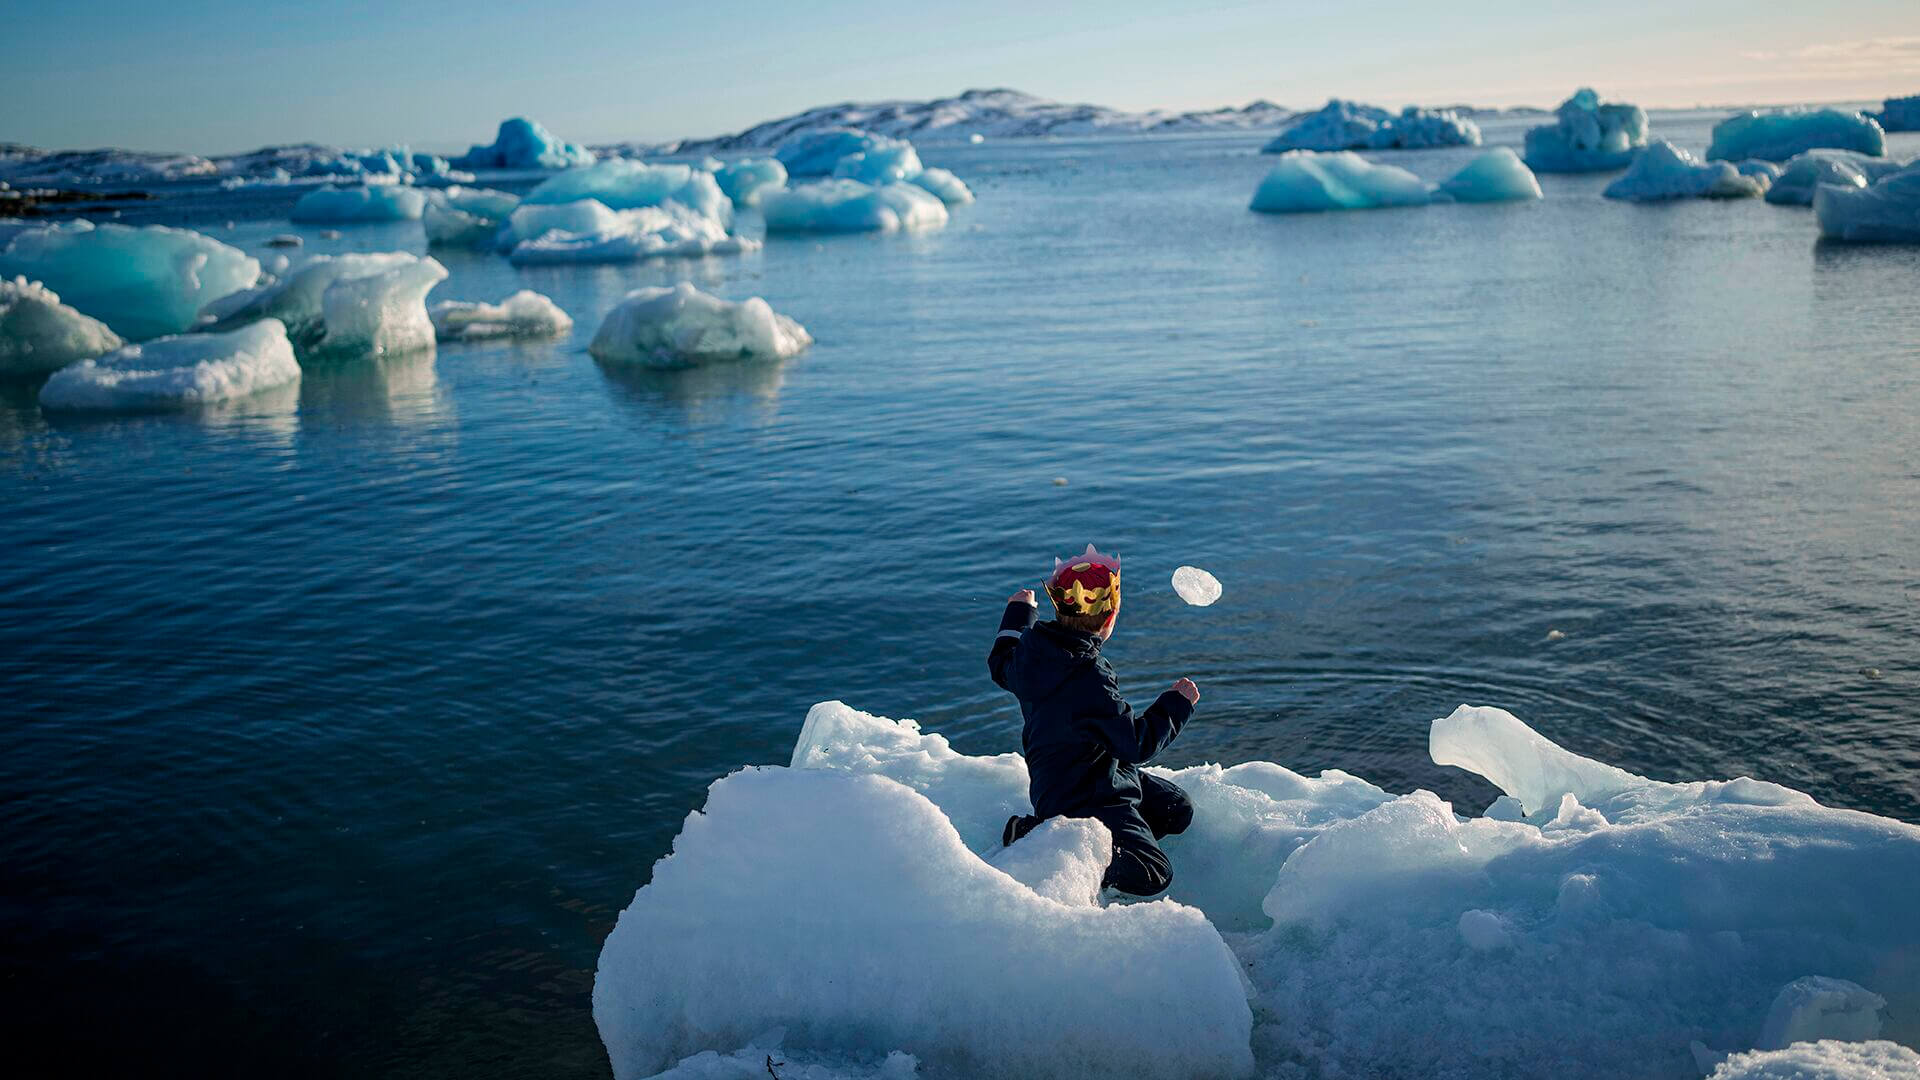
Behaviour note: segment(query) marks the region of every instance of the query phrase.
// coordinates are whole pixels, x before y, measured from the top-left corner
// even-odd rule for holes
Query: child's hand
[[[1199,699],[1199,691],[1197,686],[1191,679],[1183,677],[1173,684],[1172,689],[1188,700],[1189,704],[1196,704]]]
[[[1031,605],[1037,606],[1036,596],[1033,590],[1029,589],[1023,589],[1009,597],[1009,603],[1018,602],[1022,602]]]

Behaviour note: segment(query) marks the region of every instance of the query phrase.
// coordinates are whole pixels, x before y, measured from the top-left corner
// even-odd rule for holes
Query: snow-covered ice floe
[[[1754,158],[1782,162],[1816,147],[1850,150],[1871,156],[1885,155],[1884,132],[1878,123],[1862,113],[1827,108],[1762,111],[1754,110],[1738,113],[1714,125],[1707,155],[1708,159],[1731,160]]]
[[[491,189],[451,186],[428,193],[422,215],[423,227],[429,244],[437,246],[486,246],[492,243],[502,223],[520,202],[519,196]]]
[[[757,205],[763,192],[782,188],[788,180],[788,172],[777,158],[757,156],[726,163],[714,171],[715,181],[737,208]]]
[[[1629,166],[1636,150],[1648,144],[1648,118],[1641,107],[1626,103],[1602,104],[1594,89],[1582,88],[1555,109],[1556,122],[1529,129],[1525,136],[1525,163],[1537,172],[1565,173],[1613,170]]]
[[[55,372],[39,392],[40,405],[51,410],[128,411],[193,407],[221,402],[297,382],[302,374],[281,322],[264,319],[231,332],[169,336],[125,347],[95,359],[85,359]]]
[[[254,285],[260,275],[260,262],[242,251],[194,231],[160,226],[135,227],[78,220],[46,226],[15,228],[0,225],[0,277],[25,276],[58,293],[67,305],[103,322],[124,338],[135,340],[184,331],[195,324],[200,308],[211,300]]]
[[[0,377],[46,374],[81,359],[94,357],[119,348],[123,340],[104,324],[61,302],[60,297],[40,283],[21,277],[10,279],[0,278]]]
[[[704,1050],[727,1056],[777,1026],[790,1052],[856,1054],[872,1067],[897,1050],[937,1074],[996,1076],[1165,1076],[1698,1078],[1702,1061],[1745,1069],[1749,1050],[1781,1039],[1878,1037],[1907,1045],[1920,1042],[1920,925],[1910,899],[1920,884],[1920,826],[1819,805],[1803,793],[1756,780],[1661,783],[1567,752],[1500,709],[1462,707],[1430,728],[1433,761],[1477,772],[1505,792],[1483,814],[1463,816],[1428,791],[1398,796],[1337,770],[1313,778],[1267,762],[1156,771],[1187,789],[1196,809],[1191,828],[1164,842],[1176,872],[1169,896],[1158,901],[1095,906],[1086,883],[1106,855],[1097,830],[1064,821],[1002,849],[997,841],[1007,815],[1027,812],[1027,769],[1020,755],[963,756],[939,735],[829,702],[810,710],[787,768],[749,767],[716,783],[605,943],[594,992],[594,1012],[619,1080],[647,1075]],[[1904,1063],[1908,1051],[1856,1042],[1845,1053]]]
[[[572,330],[572,319],[547,296],[528,290],[522,290],[507,297],[498,304],[479,302],[445,301],[434,305],[428,312],[438,340],[442,342],[491,340],[504,338],[525,339],[563,336]]]
[[[1870,243],[1920,243],[1920,161],[1898,172],[1883,176],[1864,188],[1823,184],[1816,189],[1813,206],[1822,237],[1833,240]]]
[[[1435,201],[1487,202],[1538,199],[1541,195],[1537,180],[1509,149],[1497,148],[1480,155],[1440,185],[1429,185],[1407,169],[1371,162],[1350,151],[1327,152],[1291,151],[1284,154],[1255,191],[1249,208],[1265,213],[1291,213],[1426,205]]]
[[[1920,1054],[1907,1047],[1885,1041],[1854,1042],[1823,1040],[1796,1044],[1786,1049],[1733,1054],[1711,1072],[1706,1080],[1909,1080],[1920,1075]]]
[[[1920,131],[1920,94],[1896,98],[1888,98],[1884,100],[1882,109],[1875,117],[1885,132],[1899,132]]]
[[[868,184],[849,179],[826,179],[762,194],[761,209],[769,232],[798,231],[836,232],[909,230],[942,227],[950,220],[945,202],[922,187],[908,183]]]
[[[1661,139],[1640,152],[1627,172],[1610,184],[1602,194],[1608,198],[1636,201],[1652,201],[1682,198],[1745,198],[1762,196],[1770,181],[1765,174],[1749,175],[1727,161],[1701,162],[1687,151]]]
[[[658,205],[615,211],[591,198],[548,205],[523,204],[513,212],[498,235],[497,244],[510,250],[510,261],[517,265],[628,262],[657,257],[684,257],[738,253],[759,248],[760,241],[732,234],[716,219],[670,200]]]
[[[796,354],[812,343],[812,337],[797,321],[777,313],[759,296],[736,302],[714,297],[684,282],[672,287],[649,287],[632,291],[606,316],[589,346],[589,353],[601,361],[656,367],[683,367],[710,361],[753,359],[783,359]]]
[[[1182,565],[1173,572],[1171,583],[1177,595],[1187,604],[1195,606],[1209,606],[1218,601],[1223,592],[1221,584],[1215,576],[1201,568]]]
[[[305,194],[295,204],[290,213],[290,220],[302,223],[370,223],[420,219],[428,200],[427,192],[411,186],[396,184],[376,184],[358,187],[337,188],[329,185]]]
[[[222,298],[208,306],[205,313],[217,329],[242,325],[257,319],[270,318],[285,324],[290,339],[305,353],[389,355],[433,347],[436,333],[425,306],[424,296],[448,274],[438,260],[402,252],[313,256],[293,267],[281,279]]]
[[[1850,151],[1830,149],[1814,149],[1796,156],[1788,161],[1765,195],[1768,203],[1811,206],[1816,188],[1823,184],[1861,188],[1890,173],[1901,171],[1905,166],[1900,162]]]
[[[1319,110],[1293,120],[1285,130],[1263,147],[1263,152],[1278,153],[1294,150],[1326,151],[1399,148],[1406,149],[1461,145],[1476,146],[1482,142],[1478,125],[1452,110],[1427,110],[1409,106],[1398,114],[1377,107],[1333,98]]]
[[[473,170],[559,169],[592,165],[596,159],[590,150],[558,139],[536,121],[515,117],[502,122],[492,144],[474,144],[467,153],[450,162],[454,168]]]

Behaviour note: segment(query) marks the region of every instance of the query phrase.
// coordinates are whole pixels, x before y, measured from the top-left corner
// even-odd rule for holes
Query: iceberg
[[[486,246],[494,240],[502,223],[520,203],[519,196],[491,189],[451,186],[428,193],[422,216],[423,227],[430,246]]]
[[[1707,157],[1711,160],[1734,160],[1754,158],[1783,162],[1816,147],[1850,150],[1874,157],[1885,155],[1885,136],[1879,124],[1864,114],[1827,108],[1815,110],[1801,109],[1766,111],[1752,110],[1736,114],[1714,125]]]
[[[285,331],[277,320],[265,319],[229,333],[204,333],[164,337],[125,347],[95,359],[85,359],[55,372],[39,392],[40,405],[50,410],[125,411],[191,407],[221,402],[297,382],[302,375]]]
[[[910,182],[927,190],[949,206],[968,204],[974,202],[974,195],[965,183],[948,170],[940,168],[926,168],[910,178]]]
[[[1544,197],[1536,176],[1512,149],[1499,147],[1477,156],[1437,188],[1436,197],[1443,195],[1457,202],[1474,203],[1539,200]]]
[[[1608,198],[1636,201],[1652,201],[1691,197],[1722,198],[1758,197],[1767,190],[1768,180],[1743,174],[1732,164],[1719,160],[1702,163],[1688,152],[1662,139],[1639,152],[1629,170],[1605,189],[1603,195]]]
[[[124,341],[106,325],[61,302],[60,297],[40,283],[17,277],[10,279],[0,278],[0,377],[47,374],[81,359],[95,357],[122,347]]]
[[[924,168],[915,149],[910,143],[898,142],[845,155],[835,165],[831,174],[834,178],[849,179],[872,185],[903,182],[918,176]]]
[[[592,199],[615,211],[660,206],[671,201],[712,219],[723,226],[731,221],[732,202],[721,190],[712,174],[687,165],[675,164],[652,165],[625,159],[612,159],[584,168],[562,172],[540,183],[523,199],[523,206],[554,205]]]
[[[757,205],[764,190],[784,188],[788,178],[787,170],[777,159],[770,157],[749,157],[725,164],[713,172],[716,182],[737,208]]]
[[[1172,574],[1172,585],[1177,595],[1186,603],[1193,606],[1209,606],[1218,601],[1223,592],[1221,584],[1215,576],[1203,569],[1184,565],[1177,568]]]
[[[1648,121],[1645,112],[1638,105],[1618,103],[1602,105],[1596,92],[1584,87],[1555,109],[1557,122],[1528,129],[1524,141],[1524,162],[1536,172],[1565,173],[1614,170],[1631,165],[1635,151],[1648,143]]]
[[[759,248],[759,241],[731,234],[714,219],[674,202],[616,211],[590,199],[564,204],[519,207],[500,232],[499,243],[510,246],[510,261],[517,265],[536,265],[627,262],[656,257],[734,254]]]
[[[1883,108],[1877,115],[1877,121],[1885,132],[1901,132],[1920,131],[1920,95],[1884,99]]]
[[[1920,1075],[1920,1054],[1907,1047],[1885,1041],[1857,1042],[1824,1040],[1798,1043],[1784,1049],[1756,1051],[1731,1055],[1708,1076],[1707,1080],[1895,1080]]]
[[[548,297],[529,290],[521,290],[507,297],[497,305],[480,302],[444,301],[433,306],[428,313],[439,342],[466,342],[506,338],[519,339],[559,337],[571,332],[572,319]]]
[[[558,140],[540,124],[525,118],[512,118],[501,122],[494,143],[473,145],[467,153],[454,159],[451,164],[454,168],[470,170],[562,169],[595,164],[595,155],[583,147]]]
[[[1477,124],[1452,110],[1426,110],[1409,106],[1397,115],[1381,108],[1333,98],[1318,111],[1295,118],[1287,128],[1262,148],[1267,154],[1298,150],[1328,151],[1395,148],[1408,149],[1458,145],[1478,146],[1482,137]]]
[[[1324,152],[1295,150],[1284,153],[1256,190],[1249,208],[1260,212],[1287,213],[1426,205],[1431,199],[1431,188],[1411,172],[1399,167],[1372,163],[1349,151]]]
[[[902,141],[855,128],[830,128],[801,134],[784,142],[775,150],[775,155],[791,177],[820,177],[831,176],[841,160],[850,155],[906,144]]]
[[[809,711],[788,767],[750,767],[717,782],[604,944],[594,991],[594,1012],[618,1078],[641,1076],[707,1051],[727,1056],[774,1027],[794,1054],[913,1055],[930,1071],[985,1076],[1186,1075],[1653,1078],[1697,1078],[1693,1045],[1760,1049],[1721,1062],[1724,1076],[1798,1075],[1734,1071],[1813,1048],[1893,1070],[1831,1073],[1842,1078],[1910,1075],[1920,1032],[1920,924],[1907,908],[1920,882],[1920,826],[1821,805],[1803,793],[1754,779],[1662,783],[1567,751],[1501,709],[1463,706],[1430,726],[1432,760],[1478,773],[1504,792],[1483,814],[1463,816],[1428,791],[1398,796],[1334,769],[1312,778],[1268,762],[1152,770],[1187,789],[1196,807],[1192,827],[1164,842],[1177,873],[1164,899],[1100,906],[1086,884],[1106,849],[1085,822],[1057,821],[1004,849],[997,842],[1007,815],[1028,810],[1026,762],[1017,754],[965,756],[939,735],[827,701]],[[1886,1042],[1771,1043],[1877,1035]],[[1138,965],[1115,979],[1115,953]]]
[[[436,332],[425,306],[424,295],[448,274],[437,260],[402,252],[313,256],[294,267],[281,279],[222,298],[208,306],[205,312],[216,330],[237,326],[261,319],[272,319],[285,326],[287,336],[303,353],[388,355],[433,347]]]
[[[1825,184],[1862,189],[1881,177],[1901,170],[1904,166],[1899,162],[1843,150],[1815,149],[1796,156],[1788,161],[1766,193],[1766,202],[1783,205],[1811,205],[1817,186]]]
[[[237,249],[194,231],[160,226],[135,227],[80,220],[47,226],[14,228],[0,225],[0,278],[22,275],[57,293],[71,307],[101,321],[129,341],[185,331],[194,325],[201,307],[213,299],[254,285],[260,276],[260,262]]]
[[[378,184],[362,187],[339,188],[329,185],[305,194],[294,204],[289,220],[302,223],[353,223],[382,222],[420,219],[427,203],[427,193],[411,186],[396,184]]]
[[[1846,242],[1875,242],[1920,243],[1920,161],[1897,172],[1884,176],[1863,188],[1824,184],[1816,188],[1813,206],[1822,237]]]
[[[796,354],[814,342],[810,335],[797,321],[777,313],[759,296],[735,303],[707,294],[684,282],[672,287],[649,287],[632,291],[606,316],[589,346],[589,353],[601,361],[656,367],[683,367],[716,360],[783,359]]]
[[[875,186],[848,179],[819,180],[781,191],[769,191],[762,196],[761,207],[768,232],[813,231],[831,232],[913,230],[944,226],[950,220],[944,201],[915,184],[893,183]]]

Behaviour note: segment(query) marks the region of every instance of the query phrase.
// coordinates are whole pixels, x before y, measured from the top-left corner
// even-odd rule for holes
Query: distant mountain
[[[1163,111],[1129,112],[1097,105],[1060,103],[1011,89],[975,89],[954,97],[925,101],[894,101],[830,105],[769,121],[734,134],[659,145],[619,144],[593,148],[610,156],[635,156],[648,153],[695,154],[774,147],[795,135],[839,127],[857,127],[885,135],[929,142],[965,140],[974,133],[991,138],[1127,133],[1155,133],[1276,128],[1294,113],[1268,101],[1256,101],[1244,107],[1187,112]]]

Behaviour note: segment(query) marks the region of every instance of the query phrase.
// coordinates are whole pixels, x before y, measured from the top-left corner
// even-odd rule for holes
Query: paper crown
[[[1120,561],[1117,555],[1102,554],[1090,543],[1084,554],[1069,560],[1055,559],[1055,568],[1046,585],[1046,590],[1056,612],[1064,614],[1098,615],[1113,611],[1120,601]]]

